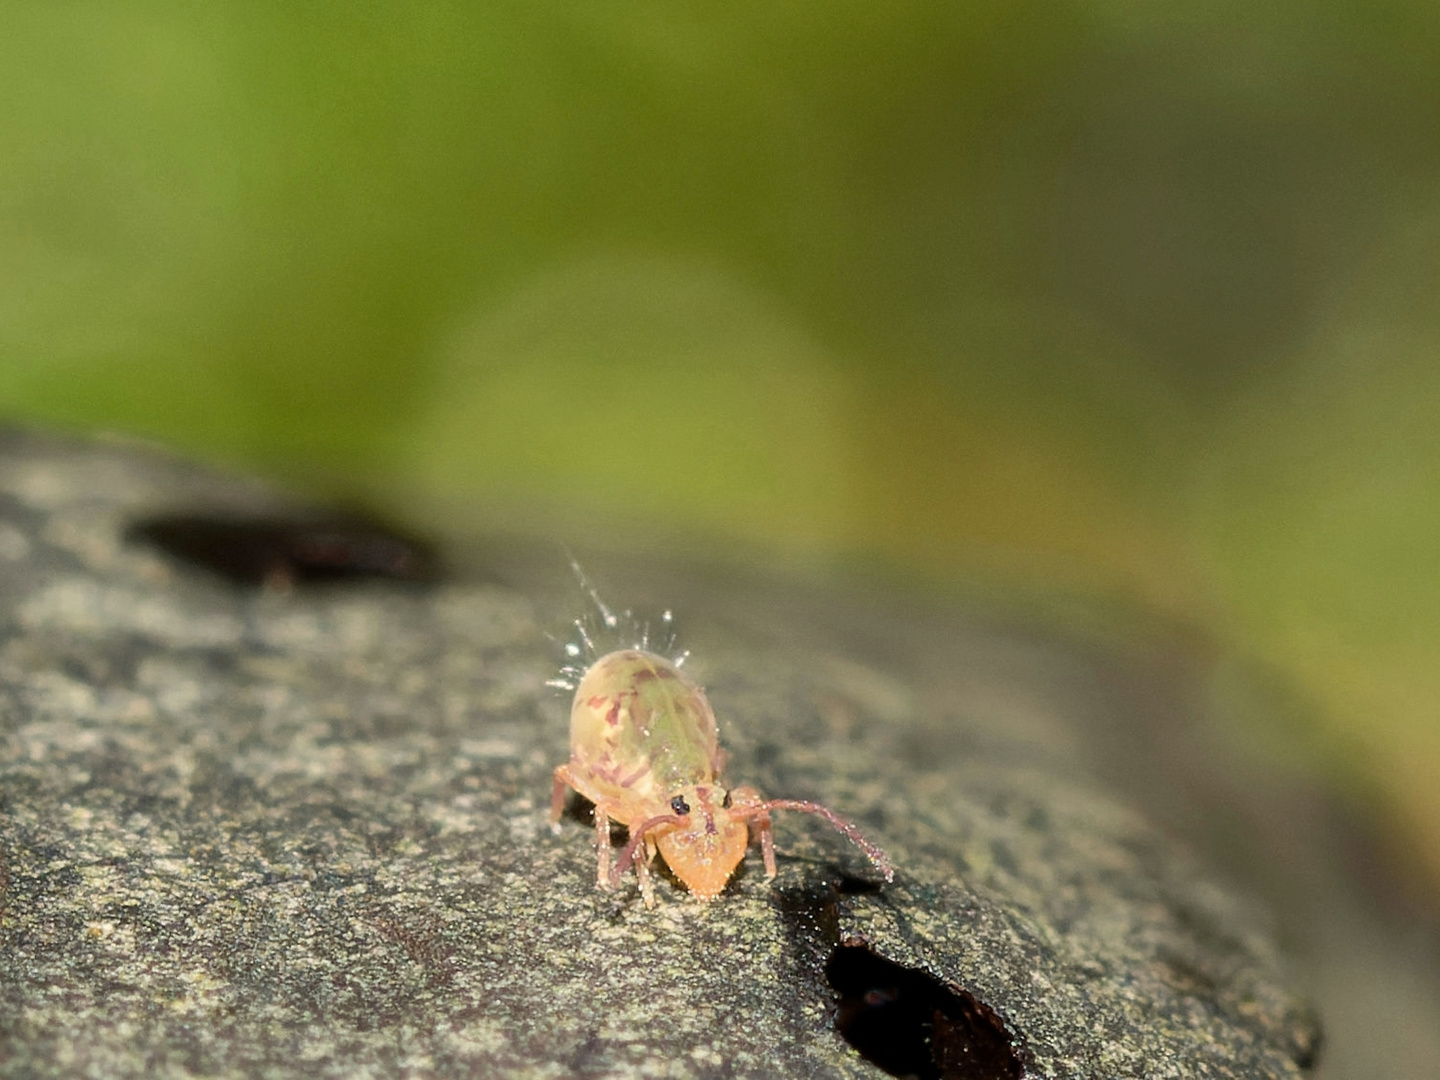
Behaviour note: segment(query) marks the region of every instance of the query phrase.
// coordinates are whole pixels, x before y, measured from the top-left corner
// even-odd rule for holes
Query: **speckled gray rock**
[[[861,823],[898,865],[897,881],[880,889],[862,856],[819,822],[794,816],[777,820],[781,874],[767,884],[754,856],[723,898],[702,906],[662,877],[658,910],[646,911],[633,888],[596,892],[590,832],[573,816],[553,835],[545,820],[551,769],[566,756],[566,703],[545,687],[555,651],[545,635],[575,613],[564,562],[551,544],[481,547],[448,582],[427,589],[380,582],[287,592],[236,587],[123,537],[133,522],[164,509],[259,512],[280,506],[264,490],[122,445],[75,445],[12,432],[0,441],[0,1072],[7,1076],[883,1076],[838,1035],[825,967],[839,945],[857,945],[954,988],[1002,1043],[988,1061],[937,1050],[945,1075],[1067,1077],[1290,1077],[1314,1054],[1314,1020],[1286,988],[1260,924],[1137,818],[1080,776],[1053,673],[1062,647],[849,597],[608,566],[603,581],[676,606],[732,755],[730,776],[776,795],[820,799]],[[896,988],[879,985],[857,1007],[883,1009]]]

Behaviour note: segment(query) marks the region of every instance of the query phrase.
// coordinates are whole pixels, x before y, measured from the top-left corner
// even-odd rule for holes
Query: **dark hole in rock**
[[[429,546],[364,517],[350,514],[285,517],[249,517],[179,514],[159,516],[135,523],[127,532],[127,539],[150,543],[174,557],[216,573],[236,583],[285,590],[302,585],[340,582],[362,578],[379,578],[416,582],[434,581],[438,574],[436,557]]]
[[[840,1033],[862,1056],[892,1075],[927,1080],[1020,1080],[1023,1067],[1022,1053],[994,1010],[972,995],[944,983],[925,972],[893,963],[864,945],[848,944],[835,948],[826,965],[826,977],[840,997],[835,1019]]]
[[[883,880],[865,879],[848,874],[842,870],[838,874],[833,883],[834,892],[839,895],[859,895],[876,893],[880,892],[884,884]]]

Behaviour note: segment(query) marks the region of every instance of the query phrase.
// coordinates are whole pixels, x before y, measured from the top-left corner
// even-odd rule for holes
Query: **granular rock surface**
[[[887,886],[845,839],[808,815],[777,815],[778,879],[765,881],[756,851],[718,901],[700,905],[662,871],[652,912],[629,880],[616,892],[598,892],[585,807],[573,807],[554,834],[546,818],[552,769],[567,757],[567,701],[544,684],[556,671],[554,642],[582,601],[556,544],[477,543],[429,585],[368,578],[283,588],[241,585],[126,536],[156,514],[283,515],[297,509],[259,487],[121,444],[76,444],[15,432],[0,437],[0,1068],[3,1076],[530,1077],[883,1077],[840,1030],[896,1072],[949,1077],[1297,1077],[1315,1054],[1315,1021],[1288,989],[1261,921],[1080,770],[1065,710],[1085,686],[1064,646],[872,597],[730,581],[613,560],[596,575],[612,600],[674,606],[731,754],[727,777],[773,796],[822,800],[884,846],[899,873]]]

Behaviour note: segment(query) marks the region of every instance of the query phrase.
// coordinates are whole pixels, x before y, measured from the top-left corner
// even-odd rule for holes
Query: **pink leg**
[[[559,823],[563,812],[567,789],[573,786],[571,782],[568,766],[562,764],[554,769],[554,777],[550,816],[552,832],[559,834],[561,830]]]
[[[648,909],[653,909],[655,905],[655,897],[649,867],[653,854],[652,846],[647,836],[644,854],[635,860],[636,873],[644,902]]]
[[[763,814],[758,816],[753,825],[754,829],[758,832],[761,846],[763,862],[767,879],[772,879],[776,877],[778,872],[775,853],[772,826],[768,814]]]
[[[733,789],[730,794],[734,806],[742,811],[748,811],[751,838],[759,840],[767,879],[773,879],[778,873],[775,854],[772,825],[767,805],[756,788],[745,785]]]
[[[629,824],[630,837],[621,855],[609,884],[611,888],[617,887],[621,878],[634,864],[647,907],[654,907],[654,897],[648,867],[657,850],[655,841],[648,833],[658,825],[672,823],[678,824],[682,819],[674,815],[658,815],[638,824]]]
[[[887,881],[894,881],[894,871],[884,853],[861,834],[857,828],[822,805],[808,801],[788,800],[768,800],[760,804],[759,813],[777,809],[795,810],[815,814],[823,818],[865,852],[872,862],[882,873]]]

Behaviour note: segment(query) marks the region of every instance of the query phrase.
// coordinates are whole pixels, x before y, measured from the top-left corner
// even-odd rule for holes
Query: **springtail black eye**
[[[727,791],[723,797],[721,804],[722,808],[729,809],[732,805],[732,799],[730,793]]]
[[[671,809],[678,815],[687,815],[690,811],[690,807],[683,797],[677,794],[670,802]]]

